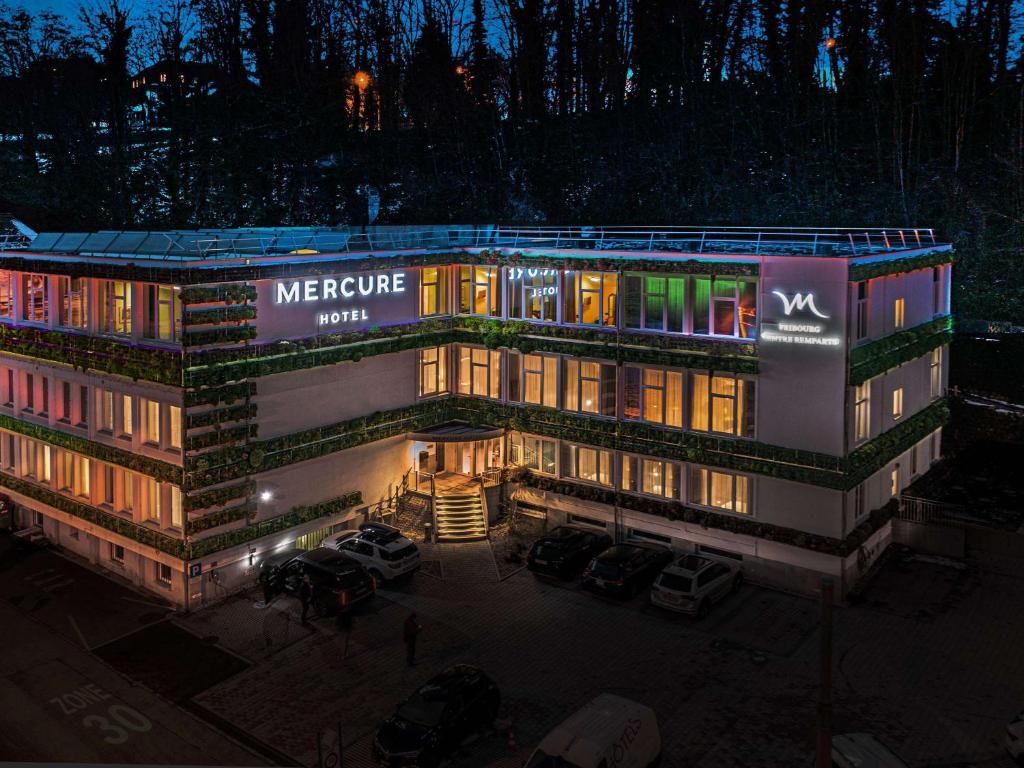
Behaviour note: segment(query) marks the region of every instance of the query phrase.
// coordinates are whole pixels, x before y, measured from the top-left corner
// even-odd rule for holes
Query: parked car
[[[613,694],[603,693],[565,720],[543,739],[526,764],[527,768],[649,768],[658,764],[661,756],[660,734],[655,713],[648,707]]]
[[[900,758],[871,734],[860,733],[834,735],[832,739],[832,765],[836,768],[908,768],[907,763]]]
[[[420,553],[415,543],[402,535],[399,529],[380,523],[363,523],[358,530],[344,531],[324,542],[327,546],[332,547],[363,564],[379,584],[410,574],[420,567]]]
[[[1010,756],[1014,758],[1020,766],[1024,766],[1024,710],[1018,716],[1007,725],[1007,731],[1006,746]]]
[[[335,550],[325,547],[320,547],[309,551],[303,551],[282,563],[269,565],[266,571],[271,593],[278,592],[297,594],[304,575],[309,575],[312,585],[314,606],[319,616],[350,610],[355,604],[373,597],[375,589],[373,577],[359,562]]]
[[[497,715],[500,704],[500,694],[494,681],[479,669],[469,665],[456,665],[429,680],[411,696],[399,705],[395,713],[380,726],[373,743],[373,753],[378,763],[389,768],[404,766],[432,768],[453,751],[468,737],[489,726]]]
[[[583,573],[583,586],[592,590],[625,597],[634,595],[642,588],[650,584],[657,575],[673,558],[671,550],[661,546],[631,543],[614,545],[592,559]]]
[[[703,617],[707,615],[713,605],[739,589],[743,580],[743,573],[738,564],[693,554],[683,556],[666,567],[656,579],[651,589],[651,600],[653,604],[666,609]]]
[[[576,526],[558,526],[536,541],[531,548],[527,557],[527,568],[537,574],[555,576],[562,579],[577,578],[589,561],[613,544],[609,534]]]

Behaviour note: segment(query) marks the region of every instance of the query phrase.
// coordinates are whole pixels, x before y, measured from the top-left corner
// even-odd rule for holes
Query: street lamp
[[[371,79],[369,74],[362,70],[357,70],[353,77],[353,81],[361,93],[369,86]]]

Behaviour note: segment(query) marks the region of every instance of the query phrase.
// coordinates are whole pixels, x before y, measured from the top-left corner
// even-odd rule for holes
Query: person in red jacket
[[[415,665],[415,656],[417,635],[421,632],[422,628],[418,623],[416,613],[412,611],[404,623],[403,632],[403,638],[406,646],[407,654],[407,664],[411,666]]]

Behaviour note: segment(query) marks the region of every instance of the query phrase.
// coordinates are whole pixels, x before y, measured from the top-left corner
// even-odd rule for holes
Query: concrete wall
[[[417,350],[407,350],[398,353],[368,357],[356,362],[346,362],[324,367],[278,374],[261,378],[257,381],[257,394],[254,400],[258,408],[259,439],[266,439],[415,404],[417,389]]]

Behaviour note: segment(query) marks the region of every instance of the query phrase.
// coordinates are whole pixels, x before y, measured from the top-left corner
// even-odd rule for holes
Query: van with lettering
[[[610,693],[604,693],[593,700],[554,729],[542,740],[525,765],[528,768],[652,768],[659,764],[661,756],[661,741],[655,713],[649,707]]]

